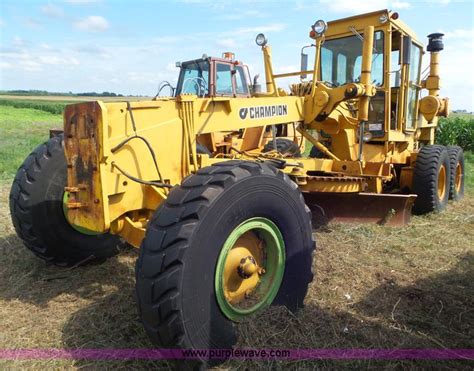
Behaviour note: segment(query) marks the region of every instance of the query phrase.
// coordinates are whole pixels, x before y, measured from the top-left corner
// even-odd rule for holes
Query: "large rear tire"
[[[449,156],[450,164],[450,184],[449,199],[456,201],[461,200],[464,196],[464,177],[465,173],[464,162],[464,157],[462,148],[458,146],[448,146],[447,148]]]
[[[64,188],[67,182],[66,161],[63,146],[63,135],[60,135],[37,147],[26,159],[19,169],[13,182],[10,194],[10,211],[13,224],[17,234],[22,240],[25,246],[42,259],[60,266],[68,266],[87,261],[97,260],[101,261],[118,253],[120,249],[124,244],[118,237],[109,234],[91,235],[81,233],[70,225],[65,217],[63,208]]]
[[[414,213],[419,214],[423,214],[434,211],[439,212],[445,209],[449,197],[450,181],[450,163],[447,148],[441,145],[426,145],[421,148],[416,159],[413,177],[413,191],[417,196],[413,209]]]
[[[284,305],[293,310],[302,307],[308,286],[312,279],[312,255],[314,251],[310,213],[297,186],[284,174],[265,164],[242,161],[226,161],[202,169],[185,179],[181,185],[171,191],[166,201],[162,204],[148,224],[146,235],[141,247],[136,269],[136,288],[140,315],[146,331],[153,342],[161,347],[205,349],[212,348],[232,348],[237,338],[234,320],[240,321],[248,314],[253,314],[270,304]],[[229,250],[235,255],[239,251],[231,249],[242,236],[250,237],[250,246],[258,235],[264,239],[263,247],[268,251],[264,275],[270,275],[271,279],[259,284],[249,297],[237,300],[237,304],[227,297],[241,293],[235,292],[227,286],[225,278],[220,281],[219,274],[229,268],[237,280],[260,278],[260,272],[245,270],[245,265],[256,262],[250,256],[238,257],[235,264],[240,264],[236,276],[231,261],[226,261]],[[283,255],[284,267],[275,262]],[[260,298],[250,297],[259,292],[263,293]],[[241,307],[248,298],[250,307]],[[258,300],[258,307],[250,300]],[[244,237],[240,242],[245,246]]]

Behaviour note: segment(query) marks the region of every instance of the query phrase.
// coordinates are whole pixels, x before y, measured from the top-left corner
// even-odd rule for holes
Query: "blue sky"
[[[308,35],[309,27],[316,19],[330,20],[374,10],[386,8],[398,11],[401,18],[418,34],[418,38],[426,43],[426,34],[437,31],[445,32],[445,49],[441,54],[442,94],[450,97],[454,109],[464,108],[474,112],[474,2],[450,0],[316,0],[309,1],[189,0],[176,1],[71,0],[0,0],[0,89],[39,89],[53,91],[111,91],[124,94],[153,95],[160,81],[165,80],[176,81],[177,73],[175,62],[200,57],[203,53],[218,56],[224,51],[234,51],[238,59],[248,63],[252,75],[263,71],[261,52],[254,42],[256,33],[265,32],[273,49],[273,59],[275,72],[289,72],[299,69],[300,47],[309,43]]]

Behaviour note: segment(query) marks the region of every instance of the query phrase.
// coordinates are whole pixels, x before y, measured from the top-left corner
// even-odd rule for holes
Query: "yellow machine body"
[[[67,216],[70,223],[97,233],[110,232],[121,236],[134,246],[139,246],[144,236],[148,221],[166,197],[171,187],[199,169],[217,162],[238,159],[257,161],[272,161],[291,177],[305,194],[383,194],[387,184],[396,180],[401,188],[411,189],[413,166],[420,142],[432,144],[438,116],[448,114],[448,101],[439,97],[438,52],[432,52],[429,76],[424,80],[420,78],[422,49],[413,32],[390,12],[385,10],[331,22],[323,35],[309,34],[316,46],[314,67],[310,70],[278,75],[273,73],[270,46],[262,45],[266,76],[266,92],[253,92],[246,95],[190,94],[182,93],[172,97],[136,102],[105,103],[100,101],[76,104],[67,107],[64,114],[65,150],[68,166],[68,191]],[[325,48],[331,40],[353,40],[346,46],[352,50],[360,50],[360,78],[336,86],[325,82],[321,65],[327,58]],[[275,152],[261,153],[262,146],[273,138],[267,129],[279,125],[287,126],[286,135],[302,148],[303,137],[323,154],[323,158],[287,157]],[[401,62],[407,47],[419,51],[418,70],[412,73],[414,62],[395,64],[390,55],[399,52]],[[293,85],[288,93],[276,85],[278,78],[308,74],[310,80]],[[209,148],[211,155],[196,152],[196,142]],[[414,195],[403,199],[405,209],[410,208]],[[396,68],[399,86],[390,86]],[[374,64],[382,80],[374,84]],[[420,100],[420,89],[427,89],[428,95]],[[238,137],[230,133],[241,133]]]

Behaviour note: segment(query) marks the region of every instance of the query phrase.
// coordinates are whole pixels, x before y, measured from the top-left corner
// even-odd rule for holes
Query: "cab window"
[[[233,95],[232,77],[231,68],[231,64],[217,63],[216,66],[216,95]]]
[[[249,93],[248,89],[248,85],[246,79],[243,67],[241,66],[236,66],[236,72],[235,76],[236,86],[236,94],[240,94],[245,95]]]
[[[419,47],[413,43],[411,44],[410,63],[408,73],[408,80],[407,103],[407,110],[406,125],[406,129],[410,130],[415,128],[416,124],[416,120],[417,106],[419,93],[420,77],[420,73],[421,51],[420,47]]]
[[[193,94],[200,96],[208,95],[209,73],[210,65],[209,61],[205,60],[197,60],[199,61],[194,61],[183,63],[181,69],[177,87],[176,92],[177,95],[184,93]]]
[[[328,82],[332,85],[337,86],[343,85],[347,83],[360,82],[362,58],[362,52],[363,42],[355,35],[325,41],[321,49],[321,76],[323,81]],[[372,59],[372,70],[371,77],[373,84],[379,87],[383,85],[383,66],[384,34],[381,30],[374,33],[374,47]]]

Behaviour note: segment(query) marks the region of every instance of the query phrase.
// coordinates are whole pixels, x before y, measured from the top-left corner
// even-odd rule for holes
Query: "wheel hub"
[[[455,188],[457,193],[459,193],[461,191],[462,181],[462,173],[463,171],[462,166],[460,162],[459,161],[456,167],[455,182]]]
[[[264,264],[264,260],[263,251],[261,247],[261,241],[254,232],[250,231],[243,234],[235,243],[229,252],[225,261],[224,274],[224,294],[228,302],[232,304],[238,304],[245,300],[259,284],[260,278],[258,274],[259,267]]]
[[[285,254],[283,239],[280,232],[274,223],[264,218],[252,218],[239,225],[229,236],[224,244],[217,263],[215,282],[217,300],[223,313],[229,318],[236,321],[270,304],[273,300],[277,293],[283,277]]]
[[[258,271],[258,266],[253,256],[250,255],[245,258],[242,258],[239,265],[237,269],[237,274],[244,279],[248,279],[250,277],[255,273]]]
[[[439,200],[443,200],[445,195],[446,189],[446,169],[444,165],[441,165],[438,175],[438,180],[437,191]]]

